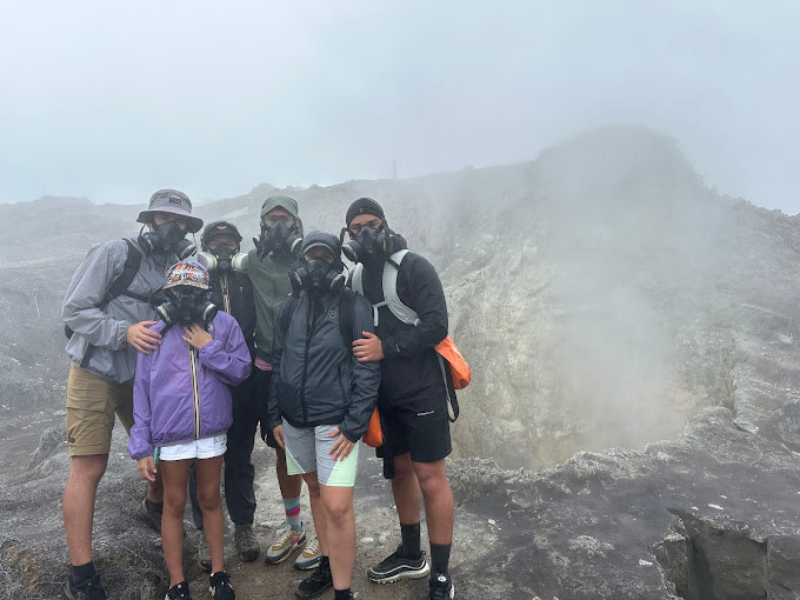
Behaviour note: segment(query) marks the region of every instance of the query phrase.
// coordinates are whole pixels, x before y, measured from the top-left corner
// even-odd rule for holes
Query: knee
[[[404,480],[410,478],[415,477],[415,473],[410,459],[403,460],[401,459],[395,459],[395,479]]]
[[[310,495],[316,497],[320,497],[320,490],[319,483],[316,477],[312,478],[307,478],[303,477],[307,485]]]
[[[221,505],[220,492],[219,488],[213,488],[211,489],[198,489],[198,502],[202,512],[211,512],[217,510]]]
[[[353,507],[352,502],[336,501],[325,502],[326,515],[330,523],[336,526],[340,526],[347,522],[353,518]]]
[[[84,484],[92,485],[96,488],[106,471],[107,461],[107,455],[95,455],[84,457],[74,457],[71,462],[70,469],[70,476]]]
[[[430,496],[441,492],[449,488],[449,484],[447,480],[446,473],[443,468],[439,468],[437,463],[419,464],[416,470],[416,474],[419,481],[420,488],[424,496]]]
[[[176,491],[172,491],[169,493],[165,493],[163,500],[163,513],[171,517],[178,518],[183,518],[186,500],[186,494]]]

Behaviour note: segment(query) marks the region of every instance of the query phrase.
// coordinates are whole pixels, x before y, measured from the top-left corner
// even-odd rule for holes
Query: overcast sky
[[[269,2],[23,2],[0,0],[0,202],[31,200],[43,195],[82,195],[101,202],[144,202],[157,187],[177,187],[198,201],[240,194],[265,181],[276,185],[326,185],[349,179],[390,177],[394,158],[401,177],[534,159],[540,150],[594,126],[622,123],[643,124],[675,137],[709,185],[767,207],[800,213],[800,2],[568,2],[369,1]]]

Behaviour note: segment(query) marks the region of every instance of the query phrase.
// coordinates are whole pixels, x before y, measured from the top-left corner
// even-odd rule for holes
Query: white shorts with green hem
[[[283,419],[283,430],[288,474],[293,475],[311,473],[316,471],[318,481],[321,485],[340,487],[353,487],[355,483],[360,442],[356,442],[349,456],[342,460],[335,461],[330,452],[339,436],[329,436],[337,429],[337,425],[323,425],[306,428],[295,428]]]

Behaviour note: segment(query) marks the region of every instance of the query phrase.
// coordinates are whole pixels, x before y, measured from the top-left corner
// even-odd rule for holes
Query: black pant
[[[245,382],[232,389],[233,407],[233,422],[227,433],[227,448],[224,458],[224,480],[226,503],[231,520],[237,524],[252,524],[256,507],[254,488],[254,469],[251,459],[254,443],[254,438],[261,412],[254,375],[251,375]],[[203,526],[203,519],[197,496],[197,480],[193,462],[190,470],[189,489],[194,523],[200,530]]]

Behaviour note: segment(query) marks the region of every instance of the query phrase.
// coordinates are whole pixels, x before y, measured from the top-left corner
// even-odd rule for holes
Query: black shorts
[[[264,371],[253,365],[253,380],[254,392],[261,409],[259,416],[261,432],[261,436],[269,447],[276,449],[279,447],[275,439],[271,429],[269,429],[267,422],[267,411],[266,407],[271,388],[272,371]]]
[[[398,456],[409,453],[413,462],[435,462],[448,456],[452,452],[447,403],[443,397],[436,400],[428,398],[415,399],[402,405],[385,403],[380,403],[379,408],[384,438],[384,451],[385,455]]]

